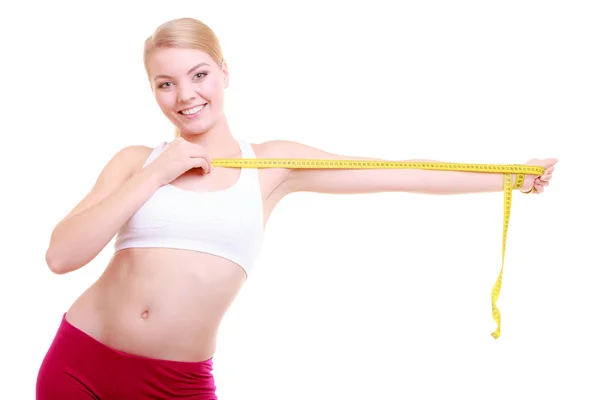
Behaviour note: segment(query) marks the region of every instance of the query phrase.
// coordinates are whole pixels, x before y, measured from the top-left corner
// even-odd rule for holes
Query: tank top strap
[[[153,149],[147,158],[142,168],[145,167],[153,161],[165,150],[169,143],[167,142],[162,142],[162,143],[155,147]]]
[[[251,144],[245,140],[241,139],[238,141],[241,151],[243,159],[244,158],[256,158],[256,155]]]
[[[247,186],[249,185],[256,188],[260,191],[259,178],[258,168],[242,168],[240,177],[242,186]],[[251,144],[245,140],[241,139],[242,140],[238,140],[241,152],[241,158],[257,158],[253,148]]]

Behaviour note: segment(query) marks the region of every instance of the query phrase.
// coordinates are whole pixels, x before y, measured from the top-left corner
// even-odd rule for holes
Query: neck
[[[229,127],[226,117],[223,115],[212,128],[202,133],[192,133],[192,134],[181,132],[181,136],[188,141],[200,145],[206,149],[212,158],[233,158],[240,155],[240,150],[238,141],[233,136]]]

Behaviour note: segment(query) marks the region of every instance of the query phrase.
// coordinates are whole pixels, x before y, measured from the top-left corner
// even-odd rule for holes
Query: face
[[[200,134],[207,131],[219,121],[223,114],[224,91],[228,84],[229,77],[226,65],[220,68],[209,55],[199,50],[175,48],[156,49],[148,61],[149,80],[158,105],[167,118],[182,132],[186,134]]]

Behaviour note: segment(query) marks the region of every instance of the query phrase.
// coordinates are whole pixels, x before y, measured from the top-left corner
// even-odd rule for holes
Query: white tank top
[[[192,250],[211,254],[225,258],[239,265],[248,273],[257,258],[263,239],[263,206],[257,168],[242,168],[238,181],[231,187],[225,190],[206,192],[198,192],[181,189],[169,184],[161,186],[118,232],[115,243],[115,252],[126,248],[159,247]],[[243,158],[257,158],[250,144],[243,141],[238,141]],[[169,144],[165,142],[153,149],[143,167],[147,167]]]

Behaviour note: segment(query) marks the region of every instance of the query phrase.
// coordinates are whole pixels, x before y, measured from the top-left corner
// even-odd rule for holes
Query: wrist
[[[512,187],[514,191],[515,190],[521,190],[522,192],[522,189],[525,183],[526,178],[525,174],[512,174],[511,178],[513,183]]]
[[[153,189],[156,190],[165,184],[164,180],[159,173],[149,166],[139,169],[139,171],[133,176],[148,185]]]
[[[522,183],[518,188],[521,193],[528,194],[534,191],[534,187],[533,182],[534,184],[535,177],[531,175],[525,175],[522,179]]]

